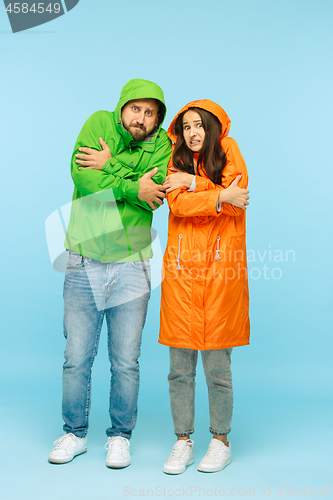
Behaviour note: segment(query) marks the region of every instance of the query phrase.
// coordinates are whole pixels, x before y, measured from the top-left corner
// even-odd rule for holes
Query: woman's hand
[[[242,209],[246,210],[248,204],[249,196],[248,197],[249,190],[238,187],[238,184],[242,176],[240,173],[233,181],[228,188],[221,190],[218,201],[220,203],[226,202]]]
[[[86,169],[90,169],[101,170],[105,164],[112,156],[109,148],[103,139],[99,137],[99,142],[103,149],[100,152],[94,149],[83,147],[79,148],[79,151],[86,154],[78,154],[74,155],[80,160],[75,160],[77,164],[81,165],[78,170]]]
[[[189,189],[195,176],[186,172],[181,171],[177,170],[176,173],[168,176],[166,178],[164,181],[163,186],[166,190],[167,194],[171,192],[176,189],[183,187]],[[169,170],[174,170],[173,168]]]

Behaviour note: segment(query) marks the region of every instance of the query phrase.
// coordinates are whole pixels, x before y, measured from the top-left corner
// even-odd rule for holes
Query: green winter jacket
[[[75,145],[71,165],[71,172],[75,187],[73,197],[70,219],[66,234],[65,247],[82,255],[105,262],[141,260],[152,257],[151,238],[152,209],[147,203],[138,199],[139,180],[142,175],[158,166],[158,172],[152,179],[157,183],[163,183],[167,170],[167,166],[171,153],[171,144],[166,132],[161,126],[166,112],[163,93],[159,86],[146,80],[134,79],[127,83],[122,90],[119,102],[114,112],[98,111],[88,118],[81,131]],[[143,142],[135,142],[132,137],[123,127],[121,120],[121,109],[131,99],[154,98],[161,101],[159,125]],[[89,147],[100,151],[99,137],[105,140],[110,149],[112,157],[104,166],[102,170],[85,169],[79,170],[75,155],[80,147]]]

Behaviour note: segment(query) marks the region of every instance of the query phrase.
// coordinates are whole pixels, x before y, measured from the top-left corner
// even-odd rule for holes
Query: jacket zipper
[[[177,260],[177,268],[175,269],[179,270],[181,269],[180,262],[180,250],[181,244],[182,234],[179,234],[179,241],[178,256],[176,260]]]

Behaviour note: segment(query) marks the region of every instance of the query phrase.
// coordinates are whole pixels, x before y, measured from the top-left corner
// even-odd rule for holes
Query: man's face
[[[139,99],[137,100],[132,100],[127,102],[122,109],[121,117],[124,128],[128,131],[136,142],[143,141],[153,130],[158,124],[159,117],[158,110],[158,105],[156,99]]]

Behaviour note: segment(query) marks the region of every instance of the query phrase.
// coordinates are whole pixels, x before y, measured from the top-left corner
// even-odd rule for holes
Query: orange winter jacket
[[[184,111],[192,107],[202,108],[214,114],[222,124],[221,143],[226,155],[227,162],[222,172],[222,186],[215,185],[202,171],[196,177],[196,189],[190,192],[185,188],[176,189],[166,196],[170,208],[167,246],[163,260],[161,310],[159,343],[169,346],[200,350],[229,348],[249,344],[249,301],[247,271],[245,233],[245,210],[223,202],[221,212],[216,211],[220,189],[228,187],[238,174],[243,174],[238,187],[247,188],[248,180],[246,165],[235,140],[227,136],[231,122],[224,110],[217,104],[209,100],[198,100],[190,103],[183,107],[172,121],[168,130],[169,138],[175,143],[174,128],[175,120]],[[169,166],[173,166],[171,157]]]

